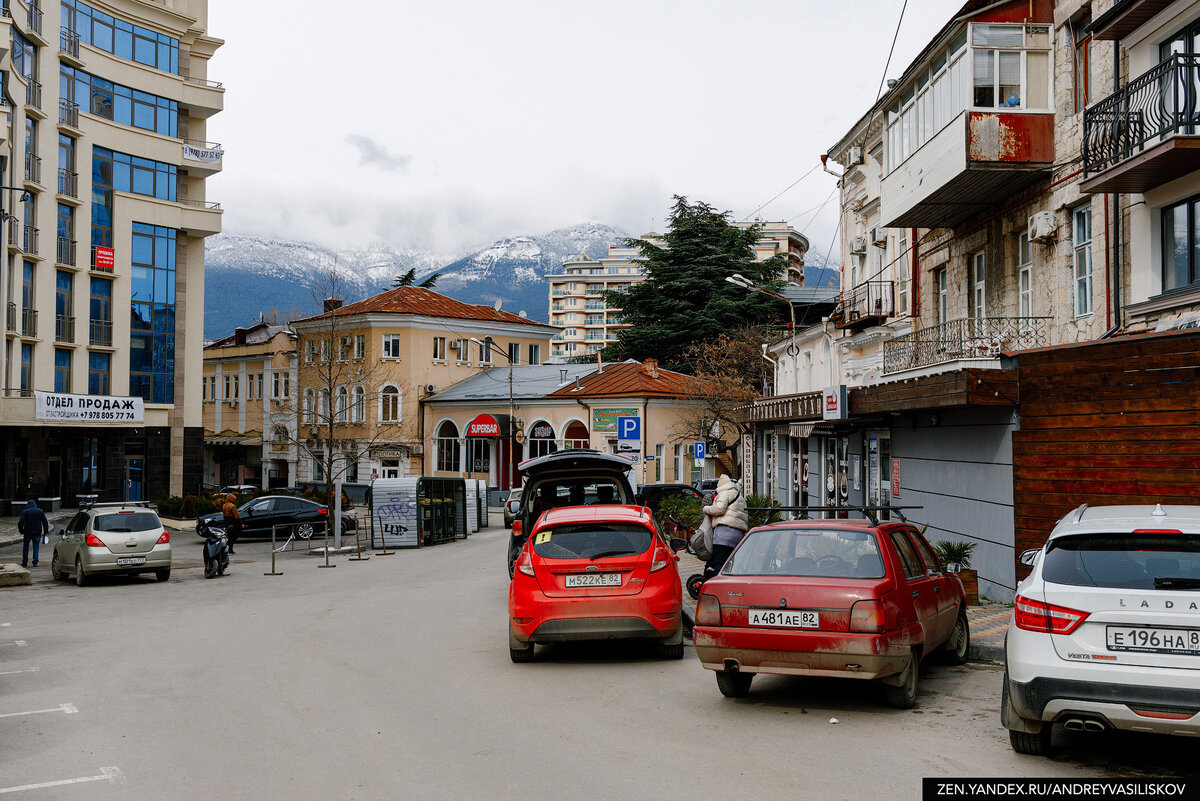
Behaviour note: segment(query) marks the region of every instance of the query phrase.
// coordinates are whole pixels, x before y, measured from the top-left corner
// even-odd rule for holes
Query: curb
[[[998,664],[1003,664],[1005,659],[1005,653],[1003,643],[989,642],[981,642],[983,643],[972,642],[969,647],[968,652],[968,661],[975,662]]]

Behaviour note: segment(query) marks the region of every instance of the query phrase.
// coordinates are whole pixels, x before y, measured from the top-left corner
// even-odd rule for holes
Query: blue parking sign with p
[[[618,440],[641,440],[640,425],[640,417],[634,416],[622,416],[617,418]]]
[[[702,441],[694,442],[694,459],[701,460],[705,459],[706,453],[706,443]]]

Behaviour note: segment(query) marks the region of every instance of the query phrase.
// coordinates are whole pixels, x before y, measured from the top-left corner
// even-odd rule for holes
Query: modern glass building
[[[5,261],[0,267],[0,306],[4,341],[0,353],[0,502],[26,498],[29,493],[73,506],[81,493],[105,500],[142,499],[199,492],[202,470],[201,386],[204,238],[220,231],[221,208],[206,198],[205,181],[221,169],[223,149],[207,139],[207,120],[223,108],[223,86],[207,79],[208,61],[222,42],[207,34],[207,0],[173,0],[168,4],[118,0],[92,5],[82,0],[4,0],[0,20],[0,59],[8,55],[0,104],[0,233]]]

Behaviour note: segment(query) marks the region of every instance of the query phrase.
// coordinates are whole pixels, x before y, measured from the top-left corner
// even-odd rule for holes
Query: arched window
[[[323,425],[329,422],[330,418],[330,395],[328,387],[321,387],[318,393],[317,424]]]
[[[349,397],[349,392],[345,386],[337,387],[336,394],[336,407],[335,422],[340,423],[348,423]]]
[[[590,436],[587,428],[582,422],[574,421],[569,425],[564,434],[564,444],[565,448],[590,448]]]
[[[363,423],[365,420],[365,388],[361,385],[354,388],[353,397],[353,403],[351,409],[351,418],[353,423]]]
[[[303,423],[307,425],[311,425],[315,423],[314,400],[314,393],[313,389],[309,388],[304,390],[303,403]]]
[[[286,447],[288,442],[288,434],[287,429],[283,426],[276,426],[272,429],[271,438],[272,444],[279,448]]]
[[[458,428],[452,421],[445,421],[439,426],[436,436],[437,460],[438,470],[444,472],[459,472],[461,468],[461,458]]]
[[[380,395],[380,408],[379,415],[381,422],[393,424],[397,424],[401,422],[400,413],[400,391],[396,386],[388,384],[382,389]]]
[[[541,419],[528,428],[528,444],[529,458],[533,458],[546,455],[557,451],[554,427],[547,422]]]

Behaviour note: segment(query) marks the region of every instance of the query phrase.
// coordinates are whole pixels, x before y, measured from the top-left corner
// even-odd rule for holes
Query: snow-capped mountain
[[[537,236],[520,236],[501,240],[468,255],[378,248],[336,251],[319,245],[246,236],[221,235],[208,238],[206,245],[205,338],[216,338],[257,320],[260,314],[276,310],[282,319],[316,313],[321,305],[317,296],[335,274],[340,294],[348,303],[391,288],[396,277],[414,268],[419,279],[434,272],[440,273],[435,290],[465,302],[493,305],[499,300],[506,311],[525,311],[532,320],[548,321],[548,287],[544,275],[561,270],[563,261],[583,251],[594,258],[605,254],[609,245],[621,244],[627,235],[618,229],[599,223],[584,223]]]

